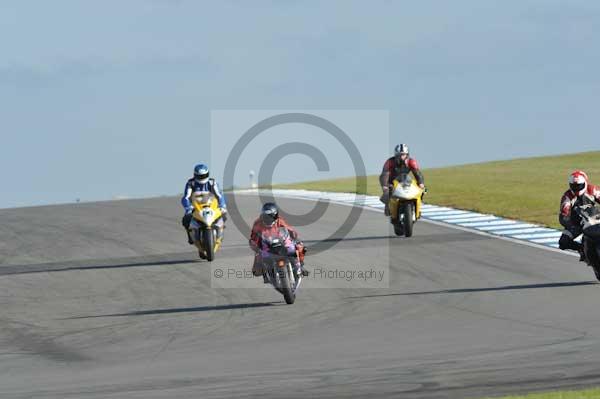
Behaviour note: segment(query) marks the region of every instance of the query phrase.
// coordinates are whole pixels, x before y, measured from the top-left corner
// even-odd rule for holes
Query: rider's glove
[[[297,240],[296,243],[297,248],[298,246],[302,247],[302,251],[304,255],[307,251],[307,248],[303,242],[304,241]]]
[[[226,222],[228,217],[227,216],[227,209],[223,207],[221,208],[220,209],[222,216],[224,222]]]
[[[192,213],[194,209],[193,207],[186,207],[185,210],[186,215]]]

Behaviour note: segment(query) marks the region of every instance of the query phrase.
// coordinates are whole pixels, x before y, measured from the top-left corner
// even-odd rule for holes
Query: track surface
[[[0,210],[0,398],[128,398],[337,397],[464,398],[534,390],[600,385],[600,319],[598,312],[600,289],[595,283],[592,272],[573,257],[425,223],[418,224],[412,240],[391,238],[389,225],[381,214],[365,211],[349,237],[328,251],[307,258],[307,264],[343,265],[347,262],[391,261],[390,288],[312,289],[308,279],[294,306],[283,305],[281,296],[271,289],[212,289],[209,264],[195,259],[195,253],[184,241],[177,198],[139,200],[6,210]],[[225,246],[213,266],[249,265],[251,257],[243,234],[229,222]],[[306,241],[327,238],[350,208],[331,205],[320,223],[298,228]],[[258,207],[255,197],[238,197],[241,212],[248,220]],[[281,200],[284,209],[300,213],[314,205],[304,201]]]

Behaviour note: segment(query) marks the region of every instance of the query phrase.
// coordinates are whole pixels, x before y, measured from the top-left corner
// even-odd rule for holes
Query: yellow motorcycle
[[[200,257],[209,261],[213,261],[216,253],[221,246],[223,238],[224,227],[224,216],[219,207],[217,198],[212,193],[202,192],[192,193],[192,203],[194,208],[190,225],[190,232],[194,242],[194,245],[198,248]]]
[[[394,231],[397,236],[402,236],[411,237],[413,234],[413,228],[414,224],[421,216],[422,198],[424,191],[409,174],[397,177],[393,182],[389,203],[391,222],[394,227]]]

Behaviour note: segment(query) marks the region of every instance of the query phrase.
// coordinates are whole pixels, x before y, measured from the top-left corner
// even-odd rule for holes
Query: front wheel
[[[595,255],[593,258],[593,269],[596,277],[599,282],[600,280],[600,248],[597,243],[594,249],[595,249]]]
[[[280,288],[285,300],[286,304],[293,304],[295,301],[295,294],[291,287],[291,279],[286,272],[280,274]],[[289,265],[287,269],[290,269]]]
[[[213,261],[215,256],[215,242],[214,237],[213,230],[208,229],[202,231],[202,244],[205,251],[207,260],[209,261]]]
[[[588,240],[585,236],[583,241],[584,249],[584,253],[586,258],[586,262],[591,266],[598,281],[600,281],[600,243]]]
[[[396,236],[403,236],[404,234],[404,230],[403,225],[399,222],[398,222],[393,225],[394,229],[394,232]]]
[[[411,203],[407,203],[404,208],[404,232],[406,237],[411,237],[413,234],[413,230],[414,222],[413,217],[414,213],[413,208],[414,210],[414,205]]]

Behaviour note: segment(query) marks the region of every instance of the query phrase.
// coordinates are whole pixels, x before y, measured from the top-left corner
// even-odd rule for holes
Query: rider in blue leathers
[[[217,183],[213,178],[209,178],[209,169],[207,165],[203,164],[197,164],[194,169],[194,177],[188,180],[186,183],[181,203],[185,210],[185,214],[182,220],[182,224],[186,230],[188,237],[188,243],[193,245],[194,241],[190,235],[189,227],[192,219],[193,206],[191,202],[191,195],[195,192],[210,192],[214,194],[218,200],[219,207],[223,215],[223,219],[226,219],[227,210],[226,207],[226,200],[224,195],[220,189]]]

